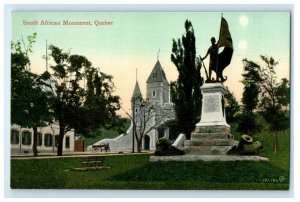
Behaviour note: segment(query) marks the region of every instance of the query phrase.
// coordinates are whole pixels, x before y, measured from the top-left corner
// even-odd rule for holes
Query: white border
[[[4,197],[62,197],[74,197],[78,198],[87,197],[168,197],[174,197],[179,198],[184,197],[188,198],[203,197],[226,198],[230,197],[237,198],[253,197],[268,198],[296,197],[296,193],[294,193],[294,179],[298,176],[296,172],[294,176],[294,162],[296,151],[293,154],[294,148],[294,142],[299,142],[299,137],[292,135],[297,133],[297,127],[294,131],[294,123],[297,119],[298,109],[293,103],[299,103],[299,97],[297,91],[295,91],[298,81],[294,81],[294,75],[298,75],[299,68],[291,69],[292,94],[291,101],[292,112],[291,117],[291,170],[290,191],[188,191],[139,191],[91,190],[86,191],[82,190],[11,190],[9,187],[10,182],[9,147],[9,127],[10,123],[9,112],[10,95],[9,86],[10,71],[7,68],[1,68],[0,73],[2,80],[0,87],[1,92],[4,98],[4,106],[1,98],[1,111],[4,122],[1,122],[0,128],[4,128],[5,143],[4,147],[1,147],[1,153],[5,147],[4,170],[4,178],[4,186]],[[1,18],[2,25],[5,35],[5,40],[1,37],[0,45],[5,43],[5,57],[1,56],[0,61],[5,61],[4,67],[9,67],[8,57],[10,52],[10,12],[13,10],[41,11],[52,11],[50,10],[60,11],[123,11],[178,11],[268,11],[273,10],[276,11],[284,11],[288,10],[292,12],[292,27],[300,23],[296,15],[298,8],[295,1],[278,1],[275,3],[281,3],[285,5],[265,4],[263,3],[273,3],[276,1],[248,1],[245,3],[256,3],[256,5],[251,4],[243,5],[238,5],[222,4],[222,1],[202,1],[205,3],[212,3],[209,5],[143,5],[112,5],[118,3],[124,3],[121,1],[112,0],[110,5],[101,5],[98,10],[95,5],[6,5],[4,14],[4,7],[1,7],[1,11],[5,16],[4,22]],[[299,37],[299,30],[295,28],[292,33],[291,44],[291,56],[295,55],[299,55],[299,47],[294,44],[294,35]],[[45,1],[41,2],[37,0],[33,1],[31,0],[26,3],[66,3],[59,0]],[[291,61],[291,66],[299,66],[295,57]],[[70,3],[96,3],[93,1],[87,0],[83,2],[73,1]],[[4,3],[24,3],[24,1],[10,1],[4,0]],[[160,4],[161,2],[156,0],[152,1],[148,1],[145,3],[155,3]],[[225,1],[228,3],[242,3],[239,1]],[[191,1],[187,0],[182,3],[196,3],[196,1]],[[129,1],[129,3],[140,3],[138,2]],[[298,38],[295,38],[295,42],[297,42]],[[292,3],[288,6],[286,3]]]

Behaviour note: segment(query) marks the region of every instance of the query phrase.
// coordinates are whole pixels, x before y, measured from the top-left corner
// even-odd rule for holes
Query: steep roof
[[[133,99],[138,97],[142,97],[142,96],[139,86],[138,82],[136,82],[132,97],[130,98]]]
[[[147,83],[160,82],[167,82],[168,84],[164,70],[163,70],[161,65],[159,61],[158,59],[152,71],[147,80]]]

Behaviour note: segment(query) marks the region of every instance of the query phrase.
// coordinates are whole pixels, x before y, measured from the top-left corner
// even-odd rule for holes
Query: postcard
[[[11,165],[10,188],[15,189],[86,189],[141,190],[290,190],[290,118],[291,12],[115,12],[33,12],[13,11],[11,26],[11,110],[10,157]]]

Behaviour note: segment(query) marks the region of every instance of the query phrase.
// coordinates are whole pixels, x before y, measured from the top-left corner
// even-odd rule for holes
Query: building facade
[[[11,145],[11,155],[21,155],[32,154],[33,138],[33,128],[23,128],[18,125],[14,124],[11,127],[11,135],[10,139]],[[37,147],[38,153],[57,153],[57,144],[59,132],[59,124],[52,124],[45,127],[38,127]],[[74,129],[66,133],[63,140],[63,152],[74,152],[74,144],[75,138]]]

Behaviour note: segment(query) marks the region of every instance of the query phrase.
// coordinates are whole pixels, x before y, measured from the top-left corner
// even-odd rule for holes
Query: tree
[[[93,67],[91,63],[85,56],[77,55],[72,55],[55,46],[51,45],[49,48],[55,64],[51,66],[53,73],[51,77],[51,83],[54,83],[55,87],[51,84],[53,99],[53,103],[52,108],[55,118],[59,123],[59,135],[57,149],[57,155],[62,156],[62,146],[64,135],[73,128],[78,132],[83,134],[87,134],[96,129],[102,126],[112,126],[114,122],[118,118],[115,111],[120,108],[119,97],[112,95],[114,88],[112,80],[112,76],[106,74],[98,71]],[[80,84],[85,76],[87,80],[87,91]]]
[[[54,71],[51,77],[51,82],[50,86],[52,90],[53,96],[53,103],[52,108],[55,119],[59,121],[59,133],[57,147],[57,155],[62,157],[63,139],[65,134],[73,128],[76,128],[78,121],[82,119],[83,111],[82,105],[83,105],[85,91],[78,83],[83,80],[84,73],[84,69],[91,67],[91,63],[86,57],[78,55],[70,55],[70,53],[63,52],[63,50],[55,46],[50,45],[49,49],[50,49],[52,57],[56,65],[51,65],[51,69]],[[54,83],[55,88],[52,88]]]
[[[32,148],[34,156],[38,156],[37,145],[37,127],[45,126],[47,123],[51,122],[51,114],[49,111],[49,94],[45,91],[43,83],[43,75],[40,76],[28,71],[30,66],[30,61],[28,55],[28,53],[32,52],[32,45],[35,41],[36,33],[32,35],[27,37],[28,42],[27,46],[22,38],[22,44],[20,40],[15,43],[11,42],[11,123],[15,123],[23,127],[33,128],[33,146]]]
[[[200,120],[201,112],[201,103],[202,97],[200,88],[203,83],[203,80],[200,73],[201,65],[199,58],[196,58],[196,52],[194,31],[192,25],[190,21],[186,20],[185,25],[186,35],[182,36],[182,40],[178,39],[177,42],[173,38],[173,45],[171,57],[171,61],[175,64],[179,74],[177,81],[170,83],[171,91],[171,96],[172,102],[176,105],[174,106],[175,110],[177,119],[177,124],[178,128],[181,132],[185,133],[187,138],[190,139],[190,135],[194,128],[196,123]]]
[[[260,70],[260,74],[262,79],[261,82],[261,93],[260,100],[259,109],[261,113],[269,125],[270,129],[274,132],[274,154],[278,154],[278,131],[288,128],[289,124],[289,120],[284,111],[284,105],[286,108],[289,103],[289,87],[287,78],[282,79],[281,83],[276,82],[276,74],[275,69],[279,62],[275,61],[273,57],[265,56],[261,55],[260,57],[264,63]]]
[[[257,108],[259,100],[260,87],[260,83],[262,80],[260,73],[260,66],[256,63],[247,59],[243,59],[244,72],[246,73],[242,74],[243,78],[244,89],[242,99],[242,114],[238,129],[242,132],[250,135],[252,135],[250,134],[260,129],[259,128],[257,121],[256,123],[254,111]]]
[[[226,92],[224,96],[225,98],[225,104],[226,120],[230,123],[235,122],[237,118],[240,111],[240,106],[237,101],[234,95],[229,89],[226,85],[225,88]]]
[[[142,98],[138,96],[132,99],[134,99],[134,108],[131,110],[135,112],[133,113],[135,114],[131,115],[126,111],[124,110],[127,115],[131,120],[133,125],[133,134],[135,137],[137,144],[137,151],[140,153],[142,150],[142,141],[145,136],[150,132],[153,130],[157,129],[157,127],[164,123],[168,122],[170,120],[174,119],[174,114],[172,108],[163,108]]]
[[[277,97],[278,101],[278,102],[281,106],[287,112],[289,107],[290,101],[290,88],[289,81],[285,78],[283,78],[277,87],[276,92]]]
[[[101,127],[105,127],[106,129],[117,128],[121,129],[120,125],[124,125],[126,121],[121,118],[122,117],[117,116],[116,111],[120,109],[120,97],[112,94],[114,90],[114,84],[112,81],[112,76],[99,71],[95,67],[91,67],[87,69],[86,68],[85,73],[87,81],[87,85],[85,93],[85,100],[83,106],[83,116],[79,123],[80,126],[77,131],[84,134],[89,134],[90,132],[100,128]]]

